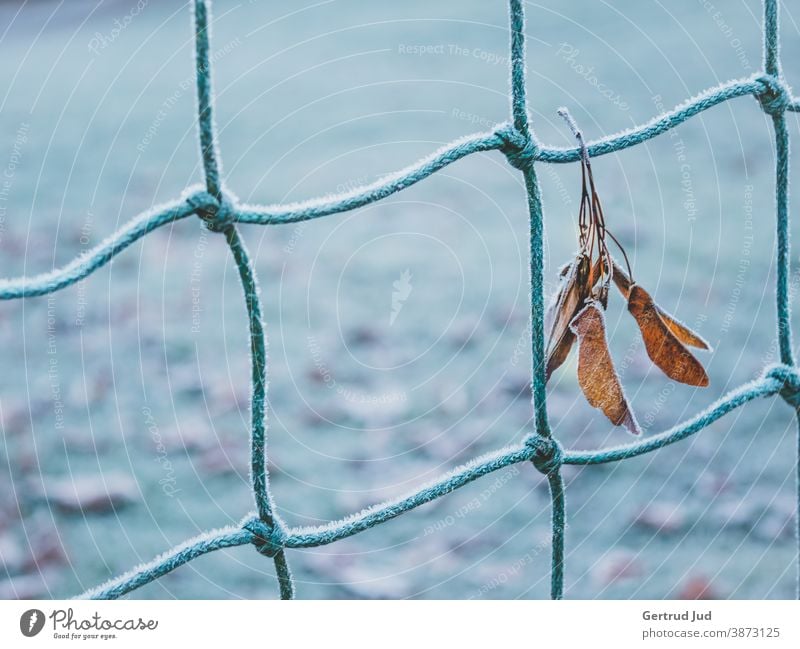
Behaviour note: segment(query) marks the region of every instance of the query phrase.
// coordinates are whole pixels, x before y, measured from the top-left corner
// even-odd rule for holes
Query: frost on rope
[[[345,518],[320,526],[303,527],[286,529],[286,547],[308,547],[326,544],[357,533],[375,525],[388,520],[448,493],[484,475],[529,459],[532,450],[522,445],[515,445],[482,455],[425,484],[412,493],[382,502]],[[236,526],[228,526],[203,533],[161,554],[149,562],[141,564],[125,573],[83,593],[77,599],[85,599],[101,597],[118,597],[152,581],[199,556],[220,549],[253,543],[253,533]],[[242,519],[241,526],[254,516],[254,512]]]
[[[372,183],[339,193],[332,193],[311,199],[283,204],[272,204],[264,206],[243,204],[239,206],[237,221],[245,223],[270,222],[274,220],[301,218],[315,218],[365,205],[379,200],[408,187],[431,175],[453,162],[473,153],[497,149],[503,144],[494,131],[490,131],[468,135],[447,143],[432,153],[401,169],[384,176]]]
[[[654,117],[646,123],[616,132],[604,137],[587,143],[590,156],[598,156],[632,146],[661,134],[701,112],[716,105],[737,97],[757,94],[763,87],[758,79],[759,73],[750,77],[722,83],[707,89],[691,97],[673,108]],[[577,161],[581,155],[578,147],[542,147],[539,159],[546,162],[566,162]]]
[[[139,239],[160,226],[186,217],[192,214],[191,208],[182,200],[175,200],[155,206],[135,216],[120,228],[91,249],[83,253],[64,266],[42,274],[0,280],[0,301],[22,297],[41,295],[55,291],[79,281],[107,263],[117,254]],[[199,185],[186,189],[187,194],[199,188]]]
[[[98,586],[84,592],[74,599],[90,599],[105,595],[110,591],[122,590],[122,594],[150,582],[197,557],[215,550],[250,543],[253,535],[237,526],[227,526],[204,532],[182,543],[159,555],[149,562],[140,564],[127,572],[111,579]]]
[[[565,451],[564,464],[595,464],[616,461],[641,455],[681,440],[699,431],[745,403],[757,398],[773,395],[779,392],[783,386],[777,379],[764,377],[752,381],[730,391],[693,417],[667,430],[634,443],[609,447],[595,451]]]
[[[329,543],[390,519],[448,493],[484,475],[529,459],[533,451],[523,445],[510,445],[499,450],[487,453],[476,458],[423,485],[412,492],[369,507],[342,519],[319,526],[298,527],[288,530],[287,547],[299,547]]]

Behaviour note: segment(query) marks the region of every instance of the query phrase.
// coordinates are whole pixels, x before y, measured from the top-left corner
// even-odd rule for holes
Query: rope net
[[[355,535],[447,494],[483,476],[518,463],[529,462],[548,479],[552,513],[551,598],[562,599],[564,591],[565,492],[560,468],[565,464],[586,465],[612,462],[648,453],[691,436],[733,410],[757,398],[779,395],[793,408],[798,419],[798,446],[800,450],[800,371],[795,364],[790,323],[788,184],[789,142],[785,112],[800,112],[800,103],[783,80],[779,59],[778,0],[763,0],[763,68],[758,74],[711,88],[642,125],[586,144],[590,156],[600,156],[634,146],[668,131],[705,110],[738,97],[753,96],[772,119],[776,146],[776,200],[777,256],[776,308],[780,363],[766,368],[760,378],[730,391],[704,411],[670,429],[632,443],[594,451],[565,450],[551,434],[546,404],[543,272],[543,209],[535,162],[562,163],[580,161],[581,149],[547,147],[537,140],[529,124],[526,94],[525,20],[522,0],[510,0],[511,120],[490,131],[458,139],[412,165],[371,184],[338,194],[289,204],[243,205],[223,185],[214,119],[209,30],[211,0],[193,0],[198,121],[205,185],[189,187],[181,198],[138,215],[96,247],[60,269],[36,276],[0,280],[0,300],[46,295],[82,280],[143,236],[164,225],[197,214],[211,231],[224,235],[238,270],[248,315],[252,366],[251,386],[250,473],[256,508],[237,525],[209,531],[173,548],[151,561],[78,596],[82,598],[117,599],[214,550],[249,544],[274,561],[281,597],[288,600],[296,595],[286,553],[287,549],[321,546]],[[267,356],[265,330],[255,270],[246,247],[237,230],[237,223],[271,225],[299,222],[357,209],[407,188],[468,155],[496,149],[524,176],[530,224],[530,285],[533,430],[520,443],[474,459],[404,497],[381,503],[343,519],[315,527],[287,527],[276,513],[270,489],[267,465],[267,433],[265,421]],[[800,460],[797,471],[797,591],[800,598]]]

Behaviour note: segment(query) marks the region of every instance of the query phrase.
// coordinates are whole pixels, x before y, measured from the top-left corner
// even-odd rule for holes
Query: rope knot
[[[186,201],[197,215],[203,220],[209,230],[213,232],[221,232],[234,223],[236,210],[234,197],[224,191],[220,200],[206,190],[198,190],[187,196]]]
[[[533,450],[531,461],[537,470],[547,476],[557,472],[563,463],[563,449],[559,442],[551,437],[534,434],[529,437],[526,441],[526,445]]]
[[[532,136],[526,136],[518,130],[511,123],[506,123],[497,128],[495,133],[502,143],[500,150],[506,157],[509,163],[516,168],[523,171],[532,166],[536,159],[539,151],[538,146]]]
[[[786,365],[773,365],[766,369],[764,377],[773,379],[782,383],[782,387],[779,393],[788,404],[796,409],[800,407],[800,373],[797,368]]]
[[[243,522],[242,527],[253,534],[253,538],[252,543],[259,553],[270,558],[274,558],[284,547],[286,539],[286,533],[280,521],[276,519],[271,523],[255,516]]]
[[[780,78],[770,75],[762,75],[756,79],[763,85],[763,91],[756,96],[764,112],[772,116],[779,116],[785,112],[792,103],[792,97],[791,92],[787,85]]]

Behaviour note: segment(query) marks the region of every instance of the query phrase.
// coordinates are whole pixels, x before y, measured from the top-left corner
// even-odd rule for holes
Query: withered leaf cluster
[[[623,426],[632,434],[640,434],[641,430],[626,397],[608,349],[604,313],[608,304],[609,285],[613,282],[627,302],[628,312],[634,317],[640,330],[649,359],[673,381],[704,388],[710,382],[702,365],[687,347],[710,350],[705,340],[659,307],[648,292],[633,281],[627,255],[618,241],[606,227],[602,208],[596,191],[588,154],[579,131],[573,129],[582,149],[582,197],[579,215],[579,250],[574,259],[561,269],[559,289],[547,313],[546,325],[550,331],[546,351],[546,376],[548,380],[554,371],[565,362],[576,340],[578,344],[578,382],[589,404],[601,410],[613,424]],[[624,257],[628,272],[612,257],[606,243],[607,236],[615,243]]]

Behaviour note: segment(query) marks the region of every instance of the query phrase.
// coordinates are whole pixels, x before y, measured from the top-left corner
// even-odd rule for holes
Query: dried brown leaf
[[[555,295],[550,301],[546,309],[544,323],[545,330],[552,332],[556,311],[563,298],[566,282],[563,278]],[[548,340],[548,347],[549,345],[549,338]]]
[[[711,350],[709,343],[698,334],[694,332],[685,325],[666,312],[659,306],[655,305],[656,310],[666,326],[674,335],[683,344],[706,350]],[[618,288],[627,301],[628,300],[632,283],[629,277],[615,260],[613,263],[613,279]]]
[[[667,327],[676,337],[683,344],[710,351],[711,347],[707,341],[691,330],[685,325],[668,314],[656,305],[657,311]]]
[[[613,267],[612,268],[612,277],[614,282],[626,300],[628,299],[632,281],[625,271],[624,271],[616,260],[612,260]]]
[[[598,258],[595,262],[590,271],[588,280],[588,284],[590,288],[594,286],[602,277],[602,271],[604,266],[602,260]]]
[[[572,261],[561,266],[558,272],[559,281],[558,288],[556,292],[549,302],[546,309],[544,321],[544,326],[546,331],[551,331],[555,316],[556,310],[562,301],[564,293],[568,283],[568,276],[574,266]]]
[[[578,378],[580,386],[590,405],[601,410],[613,424],[623,426],[632,434],[640,434],[641,430],[627,401],[609,352],[606,338],[604,316],[598,303],[590,303],[581,310],[571,322],[570,328],[576,334],[579,343]]]
[[[702,365],[685,347],[662,318],[652,298],[644,289],[637,285],[632,285],[629,292],[628,309],[637,321],[643,337],[648,356],[667,376],[676,381],[690,385],[704,387],[708,385],[709,379]]]
[[[575,341],[575,336],[571,331],[567,330],[563,335],[557,344],[550,351],[547,357],[546,376],[547,381],[553,372],[565,362],[570,352]]]

